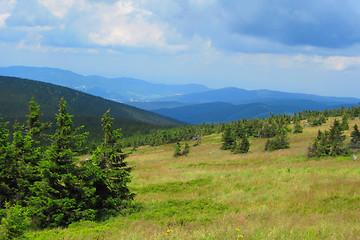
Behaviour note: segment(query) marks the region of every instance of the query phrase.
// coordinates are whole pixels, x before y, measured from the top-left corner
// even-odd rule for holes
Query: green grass
[[[305,128],[303,134],[289,135],[290,149],[268,152],[264,152],[265,139],[252,139],[249,153],[242,155],[235,155],[221,149],[220,134],[204,137],[201,145],[191,148],[188,157],[173,157],[174,145],[170,144],[156,147],[142,147],[128,158],[129,163],[135,167],[130,188],[138,194],[135,199],[133,212],[127,215],[115,217],[100,223],[86,221],[70,225],[67,229],[55,229],[40,231],[27,232],[26,236],[32,239],[201,239],[359,239],[360,233],[360,160],[355,161],[350,157],[322,158],[308,159],[306,155],[307,149],[319,129],[329,128],[331,122],[318,128]],[[350,121],[351,126],[356,122],[359,126],[360,121]],[[351,130],[345,133],[349,135]]]

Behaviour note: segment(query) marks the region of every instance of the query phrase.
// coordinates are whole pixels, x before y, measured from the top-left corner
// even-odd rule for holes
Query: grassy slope
[[[138,211],[126,217],[116,217],[102,223],[84,222],[71,225],[68,229],[58,229],[29,233],[31,238],[38,239],[205,239],[357,239],[360,235],[360,162],[345,157],[317,159],[307,159],[305,155],[308,147],[320,128],[305,128],[303,134],[290,136],[291,149],[269,152],[264,151],[265,139],[252,140],[250,153],[243,155],[236,155],[220,150],[220,135],[205,136],[200,146],[192,147],[188,157],[173,158],[174,146],[142,147],[129,158],[129,163],[136,166],[131,187],[137,194],[136,203],[140,206]],[[329,128],[331,121],[320,129]],[[355,122],[359,125],[360,121],[350,121],[351,127]]]

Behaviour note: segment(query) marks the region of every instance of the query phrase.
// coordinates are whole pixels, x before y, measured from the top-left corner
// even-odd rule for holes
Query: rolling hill
[[[85,125],[85,130],[91,130],[90,133],[93,134],[101,132],[101,126],[100,119],[107,109],[111,108],[111,116],[115,118],[114,124],[118,128],[122,128],[125,135],[129,135],[134,132],[140,131],[147,131],[154,128],[159,128],[165,126],[171,126],[183,124],[181,122],[153,113],[123,104],[97,97],[78,91],[68,88],[46,83],[30,80],[11,77],[0,77],[0,112],[2,117],[6,120],[13,121],[16,119],[23,120],[28,113],[28,103],[33,96],[40,105],[43,115],[43,119],[54,121],[58,108],[58,102],[62,96],[67,102],[68,112],[74,116],[74,122],[78,125]]]

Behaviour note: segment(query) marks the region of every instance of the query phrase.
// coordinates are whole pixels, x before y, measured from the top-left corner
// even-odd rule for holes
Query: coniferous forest
[[[81,220],[100,220],[127,210],[134,196],[126,186],[130,181],[130,173],[132,168],[128,166],[125,160],[127,156],[122,147],[122,137],[120,131],[112,129],[113,120],[110,116],[110,111],[105,112],[101,119],[103,131],[103,139],[101,144],[97,146],[91,159],[80,162],[75,156],[84,151],[85,147],[84,142],[88,134],[87,132],[80,133],[81,127],[74,127],[72,116],[68,113],[65,99],[60,100],[58,113],[56,115],[56,124],[54,134],[49,135],[44,133],[52,124],[41,122],[40,106],[32,99],[29,105],[29,111],[26,124],[14,123],[14,129],[12,139],[9,135],[8,122],[1,122],[0,129],[0,197],[1,215],[8,238],[17,237],[29,225],[40,228],[66,226],[73,222]]]

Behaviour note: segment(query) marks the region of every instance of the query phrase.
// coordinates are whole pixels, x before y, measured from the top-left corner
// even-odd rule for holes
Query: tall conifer
[[[105,217],[111,214],[115,214],[127,206],[130,201],[134,198],[134,194],[128,189],[127,184],[131,181],[130,174],[132,168],[128,166],[125,159],[128,155],[122,150],[122,136],[119,130],[112,129],[113,120],[110,116],[110,109],[102,116],[102,124],[104,132],[104,137],[103,142],[95,151],[92,158],[92,161],[93,185],[95,189],[94,195],[90,202],[93,204],[93,207],[97,213],[97,218]]]

